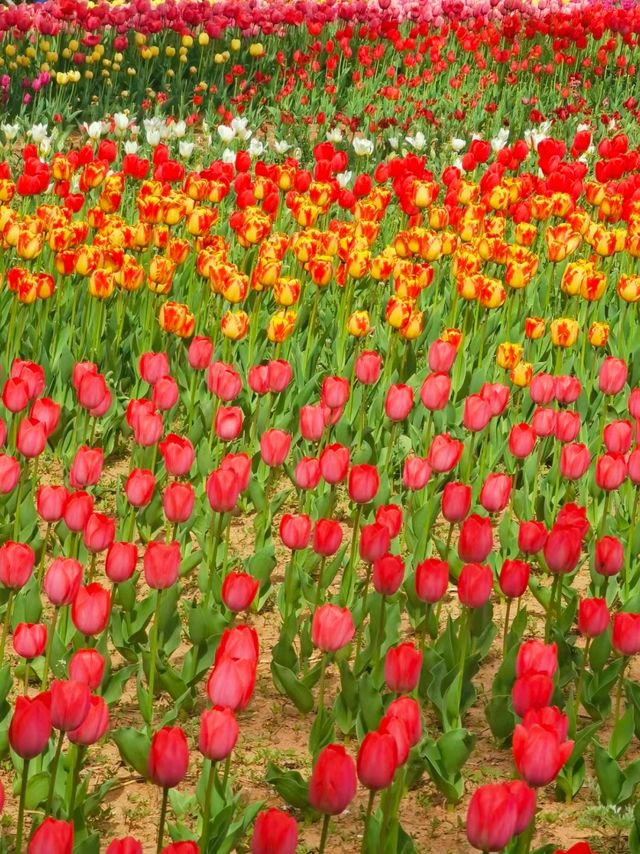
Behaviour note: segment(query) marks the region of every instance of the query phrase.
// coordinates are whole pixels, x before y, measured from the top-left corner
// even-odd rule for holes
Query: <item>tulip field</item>
[[[581,0],[126,0],[47,0],[0,8],[0,853],[75,854],[413,854],[640,854],[640,93],[640,4]]]

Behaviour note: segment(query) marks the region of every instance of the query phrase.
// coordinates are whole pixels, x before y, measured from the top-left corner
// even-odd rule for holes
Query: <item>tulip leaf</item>
[[[51,779],[50,773],[43,771],[30,776],[27,784],[26,807],[31,810],[37,809],[39,805],[46,800]]]
[[[635,720],[633,706],[629,706],[616,723],[609,742],[609,753],[614,759],[619,760],[628,747],[633,737]]]
[[[289,697],[294,703],[299,710],[305,714],[309,713],[314,708],[314,701],[312,693],[302,682],[298,680],[294,672],[272,660],[271,665],[271,669],[276,686],[280,692]]]
[[[615,759],[602,747],[597,742],[594,746],[594,764],[600,792],[601,801],[605,804],[618,804],[624,781],[624,775]]]
[[[333,741],[335,730],[333,716],[323,707],[319,709],[310,731],[309,740],[309,750],[314,760],[325,746],[329,745]]]
[[[305,811],[310,810],[308,798],[308,784],[302,777],[299,772],[290,770],[288,771],[281,770],[278,766],[271,762],[269,762],[266,769],[265,780],[268,784],[273,785],[285,802],[295,808]]]
[[[147,735],[143,732],[130,727],[122,727],[112,733],[112,737],[117,747],[124,762],[129,765],[142,776],[146,778],[147,772],[147,762],[150,749],[150,741]]]

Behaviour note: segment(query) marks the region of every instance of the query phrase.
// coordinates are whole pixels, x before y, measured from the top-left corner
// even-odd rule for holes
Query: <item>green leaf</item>
[[[308,798],[308,784],[297,771],[283,771],[273,763],[269,762],[267,766],[265,778],[266,782],[274,787],[287,804],[298,809],[305,811],[310,809]]]
[[[312,693],[302,682],[298,680],[294,672],[272,660],[271,665],[271,669],[274,679],[275,684],[279,691],[289,697],[300,711],[306,714],[310,712],[314,706],[314,701]]]
[[[594,746],[594,764],[600,792],[601,799],[604,804],[617,804],[619,800],[624,780],[624,776],[617,762],[608,754],[606,750],[596,743]]]
[[[34,810],[38,808],[41,803],[44,803],[47,797],[51,779],[50,773],[43,771],[30,776],[28,782],[27,786],[26,805],[27,809]]]
[[[142,776],[146,778],[147,774],[147,764],[150,747],[150,740],[145,733],[130,727],[121,727],[111,735],[116,744],[123,760]]]
[[[632,706],[629,706],[617,722],[612,732],[609,744],[609,752],[612,757],[617,760],[624,754],[630,743],[634,733],[634,710]]]

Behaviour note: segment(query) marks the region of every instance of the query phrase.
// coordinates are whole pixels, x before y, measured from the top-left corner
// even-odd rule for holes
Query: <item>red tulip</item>
[[[448,587],[449,579],[449,566],[447,562],[434,558],[429,558],[418,565],[416,569],[415,580],[415,588],[416,594],[420,600],[430,604],[434,604],[442,599]]]
[[[81,725],[89,712],[91,692],[87,685],[73,680],[54,680],[51,685],[50,693],[51,701],[51,723],[54,728],[66,732],[75,729]]]
[[[422,724],[420,706],[415,699],[408,697],[399,697],[390,704],[387,710],[386,717],[397,717],[404,722],[410,746],[413,747],[419,742],[422,735]]]
[[[449,372],[455,360],[457,350],[454,344],[448,341],[437,339],[431,343],[428,352],[428,361],[429,369],[433,372]]]
[[[142,844],[133,837],[124,837],[124,838],[113,840],[106,849],[105,854],[143,854]]]
[[[458,555],[463,562],[479,563],[485,560],[493,548],[493,531],[490,519],[473,513],[462,522],[458,543]]]
[[[295,854],[298,842],[298,833],[296,820],[291,816],[280,810],[272,808],[259,813],[256,819],[251,844],[251,854]]]
[[[335,652],[341,649],[351,642],[355,633],[355,628],[351,613],[348,608],[344,608],[331,604],[319,606],[314,612],[311,630],[312,641],[315,647],[325,652]]]
[[[386,654],[384,666],[384,675],[385,681],[390,690],[396,693],[409,693],[413,691],[418,683],[422,669],[423,654],[410,642],[405,642],[389,649]]]
[[[488,402],[482,398],[479,394],[472,394],[465,399],[463,417],[463,427],[474,432],[479,432],[487,426],[492,416],[491,408]]]
[[[187,772],[189,761],[189,756],[187,742],[184,732],[180,727],[167,727],[161,729],[153,735],[149,752],[147,769],[149,777],[153,783],[164,788],[172,788],[178,785],[184,778]]]
[[[9,378],[5,383],[2,393],[2,401],[5,407],[14,414],[24,410],[31,400],[27,383],[23,380],[16,378]]]
[[[230,755],[236,744],[239,731],[238,724],[232,711],[228,708],[214,708],[201,712],[198,747],[202,755],[214,762],[218,762]]]
[[[458,440],[453,439],[447,434],[441,434],[434,437],[431,444],[428,455],[428,461],[434,471],[441,473],[450,471],[457,465],[464,449],[463,443]]]
[[[400,587],[404,578],[405,567],[403,558],[399,555],[386,554],[374,561],[372,578],[374,587],[377,592],[384,596],[390,596],[395,594]]]
[[[421,387],[420,396],[423,404],[429,411],[439,411],[445,408],[449,400],[451,385],[451,380],[448,374],[440,372],[427,375]]]
[[[613,491],[618,489],[624,481],[627,475],[627,465],[624,457],[620,454],[616,454],[608,452],[598,458],[596,462],[595,477],[597,485],[602,489],[606,491]]]
[[[19,462],[14,457],[0,453],[0,494],[7,494],[13,491],[17,484],[20,478],[21,470]]]
[[[329,519],[320,519],[314,524],[312,548],[314,552],[324,557],[329,557],[335,554],[341,546],[343,534],[341,526],[337,521]]]
[[[237,475],[235,471],[231,469],[222,469],[220,468],[213,471],[209,476],[206,483],[206,489],[208,500],[213,511],[223,513],[232,511],[236,504],[240,494],[240,483]]]
[[[408,758],[411,745],[410,746],[409,738],[406,726],[403,720],[392,715],[386,715],[382,718],[377,731],[381,734],[390,735],[394,740],[396,747],[398,767],[404,765]]]
[[[256,596],[259,588],[259,581],[245,572],[229,572],[224,579],[221,592],[222,600],[228,609],[237,614],[238,613],[249,608]]]
[[[398,764],[398,757],[396,744],[394,738],[388,734],[371,731],[366,735],[359,748],[357,763],[357,769],[358,777],[362,785],[371,790],[378,790],[387,788],[393,780]]]
[[[624,656],[629,656],[634,655],[640,652],[640,614],[621,612],[617,612],[613,618],[612,643],[614,649],[620,654]]]
[[[241,408],[233,406],[234,407],[220,407],[217,411],[215,416],[214,425],[216,436],[223,441],[234,441],[242,432],[244,417]]]
[[[110,547],[107,553],[105,564],[105,572],[110,581],[114,583],[121,583],[131,578],[135,571],[138,557],[137,548],[133,543],[125,542],[114,542]]]
[[[106,703],[101,696],[91,696],[89,711],[81,725],[77,728],[68,732],[69,741],[75,744],[83,746],[89,746],[98,742],[105,734],[109,726],[109,711]]]
[[[70,821],[57,820],[48,816],[38,827],[29,841],[27,849],[28,854],[72,854],[74,845],[74,824]]]
[[[235,627],[224,631],[215,655],[214,663],[217,664],[219,660],[225,657],[235,660],[242,660],[249,661],[255,667],[257,664],[259,653],[259,646],[256,630],[245,625],[239,625]]]
[[[500,415],[506,407],[510,396],[510,391],[508,387],[500,383],[484,383],[481,388],[479,394],[482,399],[486,401],[489,405],[492,417]]]
[[[189,346],[187,355],[190,366],[195,370],[203,371],[207,369],[211,361],[213,353],[213,345],[210,339],[204,336],[196,336],[191,341]]]
[[[299,413],[299,427],[301,435],[306,441],[315,442],[319,441],[322,437],[324,433],[326,425],[325,418],[325,411],[322,405],[305,405],[300,408]]]
[[[506,559],[503,563],[499,578],[499,582],[501,590],[506,597],[512,599],[521,597],[527,589],[530,575],[530,568],[529,564],[523,561]]]
[[[578,629],[583,636],[591,638],[596,638],[605,632],[610,622],[610,614],[607,605],[606,600],[602,598],[586,598],[580,600],[578,611]]]
[[[36,507],[38,511],[38,515],[46,522],[59,522],[62,517],[69,494],[64,486],[41,486],[36,493]]]
[[[35,564],[35,554],[32,548],[26,544],[9,540],[0,547],[0,581],[5,587],[16,590],[22,588],[30,578]]]
[[[614,536],[606,536],[596,541],[595,548],[595,571],[604,576],[612,576],[620,572],[624,564],[624,552],[622,542]]]
[[[413,390],[408,386],[403,384],[391,385],[387,393],[385,401],[385,412],[388,418],[395,422],[399,422],[405,420],[408,416],[413,406],[414,399]]]
[[[28,660],[36,658],[44,654],[47,638],[47,627],[43,624],[35,624],[19,623],[15,628],[12,639],[14,651],[20,656]]]
[[[459,600],[463,606],[471,608],[482,608],[490,598],[493,587],[493,574],[488,564],[470,563],[463,566],[459,576],[457,584]]]
[[[619,420],[609,423],[604,429],[604,443],[607,449],[610,453],[621,454],[625,454],[630,450],[633,439],[633,428],[631,422],[624,420]]]
[[[191,484],[174,481],[166,486],[162,497],[163,509],[166,519],[173,524],[183,523],[187,522],[192,515],[195,503],[195,490]]]
[[[510,499],[512,484],[512,478],[504,474],[489,474],[486,479],[482,487],[479,498],[481,504],[486,511],[492,513],[498,513],[505,509]]]
[[[165,376],[169,375],[170,371],[168,356],[165,352],[146,352],[141,355],[138,362],[138,368],[141,378],[150,385],[154,385],[158,380]]]
[[[523,778],[529,785],[537,788],[546,785],[555,779],[567,760],[573,749],[573,741],[567,741],[562,739],[557,732],[538,723],[534,723],[528,727],[519,724],[515,727],[512,744],[514,759],[519,772]]]
[[[88,551],[94,553],[102,552],[109,548],[115,538],[115,520],[101,513],[91,513],[86,522],[83,531],[83,542]]]
[[[522,718],[531,710],[546,707],[550,701],[554,690],[553,680],[546,673],[529,673],[515,679],[512,689],[512,702],[515,713]]]
[[[41,398],[33,402],[30,412],[30,417],[41,423],[44,427],[46,435],[48,438],[55,432],[59,423],[61,411],[61,406],[48,398]]]
[[[606,395],[614,395],[620,392],[626,383],[628,372],[628,368],[626,362],[621,359],[607,356],[601,365],[599,372],[599,390]]]
[[[352,467],[349,473],[348,486],[349,495],[352,501],[359,504],[366,504],[373,501],[378,491],[380,480],[378,471],[376,466],[364,464]]]
[[[472,846],[484,852],[493,851],[502,851],[515,835],[518,816],[517,804],[506,783],[493,783],[484,785],[475,790],[468,805],[466,823],[467,839]]]
[[[77,630],[85,635],[98,635],[106,628],[110,612],[110,592],[96,582],[83,587],[81,586],[72,604],[71,615],[73,623]]]
[[[303,457],[298,462],[294,471],[294,480],[299,488],[305,490],[312,490],[316,488],[319,482],[321,474],[319,460],[309,457]]]
[[[152,472],[146,469],[142,469],[136,468],[131,471],[128,477],[124,487],[128,502],[135,507],[140,507],[145,506],[151,502],[155,488],[155,477]]]
[[[240,376],[233,367],[222,362],[216,362],[209,365],[207,377],[207,383],[210,390],[214,395],[224,402],[230,402],[238,396],[242,388],[242,381]]]
[[[78,491],[70,494],[65,504],[63,517],[66,525],[72,532],[79,533],[83,531],[89,517],[93,511],[94,500],[91,495],[83,491]]]
[[[86,372],[79,381],[76,388],[79,403],[82,407],[91,411],[101,407],[110,394],[104,377],[101,374]]]
[[[377,507],[375,515],[375,521],[387,528],[389,535],[392,540],[398,536],[402,527],[403,521],[403,517],[402,508],[394,503],[387,505],[381,505]]]
[[[545,560],[552,573],[571,573],[576,567],[580,559],[582,550],[582,542],[579,530],[555,523],[552,527],[546,540],[543,551]]]
[[[377,523],[374,523],[363,526],[360,531],[359,550],[361,559],[368,563],[372,563],[388,552],[390,544],[390,540],[389,533],[386,527]]]
[[[534,448],[537,438],[536,433],[532,427],[526,423],[514,424],[511,429],[508,442],[510,452],[515,458],[523,459],[530,455]]]
[[[564,410],[557,413],[555,421],[555,436],[560,442],[565,443],[573,442],[578,437],[581,426],[581,419],[579,413],[568,410]]]
[[[341,409],[345,406],[349,399],[350,393],[350,388],[349,381],[345,378],[334,376],[324,377],[321,392],[321,400],[323,405],[332,409]]]
[[[43,752],[47,746],[51,735],[50,694],[39,694],[32,698],[21,695],[16,697],[15,705],[8,732],[9,743],[14,752],[24,759],[31,759]]]
[[[176,380],[170,376],[163,376],[157,380],[153,387],[152,398],[153,405],[160,411],[169,411],[176,405],[179,399],[179,389]]]
[[[291,365],[287,360],[281,359],[269,361],[267,365],[267,373],[269,389],[272,393],[280,393],[285,390],[290,383],[293,377],[293,373]]]
[[[536,794],[535,790],[530,788],[521,780],[514,780],[505,784],[517,804],[518,817],[516,822],[515,835],[521,834],[531,823],[535,815],[536,809]]]
[[[269,467],[276,467],[282,465],[287,457],[291,444],[292,436],[285,431],[274,429],[270,429],[263,434],[260,440],[260,448],[262,459]]]
[[[181,559],[180,544],[175,540],[170,543],[166,543],[158,541],[152,541],[148,543],[143,556],[143,568],[145,579],[150,588],[160,590],[169,588],[178,581]]]
[[[169,474],[178,477],[186,476],[190,471],[195,459],[195,452],[191,441],[187,438],[172,433],[167,435],[163,441],[159,443],[159,449],[162,455],[166,469]]]
[[[548,535],[545,527],[542,522],[532,521],[521,521],[519,526],[518,541],[518,547],[521,552],[527,554],[535,554],[543,549]]]
[[[544,438],[555,434],[557,414],[555,410],[548,408],[539,407],[534,411],[532,419],[532,427],[537,437]]]
[[[309,801],[312,807],[322,813],[329,815],[337,815],[343,812],[352,801],[355,796],[357,787],[356,766],[353,760],[341,745],[331,744],[326,747],[320,752],[313,768],[309,784]]]
[[[532,673],[543,673],[550,677],[554,676],[558,667],[557,644],[547,644],[535,639],[524,641],[520,646],[516,660],[516,676],[521,676]]]
[[[19,424],[16,443],[17,450],[26,458],[33,458],[38,456],[43,452],[47,442],[47,435],[45,427],[40,421],[32,418],[24,418]]]
[[[403,484],[405,488],[413,491],[417,491],[423,488],[427,483],[431,474],[431,467],[427,459],[416,456],[412,454],[405,459],[403,470]]]
[[[69,677],[76,682],[87,685],[90,690],[94,691],[101,685],[105,668],[105,659],[96,649],[90,648],[77,650],[72,656],[69,663]]]
[[[222,656],[216,663],[209,677],[207,685],[207,693],[213,705],[228,708],[234,711],[243,710],[248,704],[254,691],[256,674],[255,663],[247,660],[235,660],[228,656]]]
[[[72,558],[59,558],[53,560],[44,578],[44,589],[50,602],[56,607],[67,605],[74,601],[82,582],[83,568],[79,562]]]
[[[559,376],[555,378],[555,395],[557,402],[563,405],[569,405],[577,400],[580,395],[582,389],[580,381],[576,377],[568,376]]]
[[[471,487],[463,483],[457,482],[449,482],[444,486],[441,502],[442,513],[445,519],[451,523],[457,523],[463,521],[468,514],[470,509],[472,492]]]
[[[555,394],[555,380],[553,376],[545,373],[538,373],[533,377],[529,386],[529,392],[531,399],[535,404],[543,406],[554,400]]]
[[[319,460],[321,477],[328,483],[332,485],[342,482],[346,479],[349,465],[349,452],[348,448],[336,443],[327,446],[322,452]]]
[[[162,435],[164,427],[162,416],[158,413],[143,412],[136,420],[133,427],[134,439],[137,444],[143,447],[150,447],[158,443]]]
[[[239,493],[245,492],[249,485],[251,477],[251,460],[247,454],[243,453],[232,454],[230,453],[224,456],[220,463],[219,469],[223,471],[232,471],[235,475],[237,479],[237,486]]]
[[[375,384],[380,375],[382,364],[382,357],[377,353],[373,351],[365,351],[356,358],[355,365],[355,373],[358,380],[363,384]]]
[[[279,531],[280,537],[284,545],[291,550],[301,550],[306,548],[309,544],[311,536],[311,518],[306,514],[284,514],[280,522]]]
[[[629,456],[627,461],[629,478],[634,485],[640,484],[640,448],[636,448]]]
[[[82,488],[89,485],[95,485],[101,476],[103,464],[103,451],[99,448],[93,448],[83,445],[77,451],[72,464],[70,472],[70,483],[73,488]]]
[[[585,474],[589,467],[591,460],[589,451],[586,445],[579,443],[571,443],[563,446],[560,458],[560,471],[563,478],[569,480],[578,480]]]

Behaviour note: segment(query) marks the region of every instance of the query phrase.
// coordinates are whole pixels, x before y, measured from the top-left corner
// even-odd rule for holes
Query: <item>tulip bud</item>
[[[259,581],[246,573],[242,572],[231,572],[226,575],[222,585],[221,596],[224,603],[232,612],[237,613],[249,609],[259,589]]]
[[[471,514],[462,523],[458,543],[458,554],[461,560],[470,563],[479,563],[485,560],[493,548],[493,532],[490,518],[482,517],[477,514]]]
[[[258,814],[255,822],[251,845],[251,854],[291,854],[295,853],[298,842],[298,835],[297,824],[294,818],[281,810],[271,808]]]
[[[383,596],[390,596],[395,594],[400,587],[404,578],[405,567],[403,558],[399,555],[386,554],[373,562],[373,572],[372,577],[375,590]]]
[[[313,616],[311,631],[313,645],[325,652],[336,652],[351,642],[355,632],[355,628],[351,612],[346,608],[330,604],[325,604],[316,609]]]
[[[371,790],[378,790],[387,788],[393,780],[398,763],[398,755],[395,741],[392,735],[371,731],[365,737],[359,748],[357,764],[358,777],[362,785]]]
[[[178,579],[181,560],[180,543],[174,540],[170,544],[158,541],[152,541],[148,543],[143,556],[143,569],[146,582],[153,589],[162,590],[173,586]]]
[[[214,708],[201,712],[198,747],[202,755],[214,762],[218,762],[230,755],[236,744],[239,730],[237,722],[233,713],[230,708]]]
[[[605,632],[610,622],[610,614],[607,605],[606,600],[601,598],[588,598],[580,600],[578,611],[578,629],[583,636],[590,638],[596,638]]]
[[[356,768],[353,760],[341,745],[332,744],[323,749],[318,756],[314,766],[309,784],[309,802],[313,808],[327,815],[337,815],[343,812],[355,797],[357,787]],[[390,736],[384,736],[393,742]]]
[[[414,690],[418,683],[422,669],[423,655],[411,642],[405,642],[389,649],[386,654],[384,666],[384,675],[385,681],[390,690],[396,693],[410,693]]]
[[[155,733],[152,739],[148,759],[147,769],[149,777],[153,783],[164,788],[173,788],[181,782],[187,773],[189,758],[187,742],[184,732],[180,727],[170,727],[166,726]]]
[[[28,848],[28,854],[72,854],[74,846],[74,824],[70,821],[57,820],[48,816],[38,827],[29,841]]]

